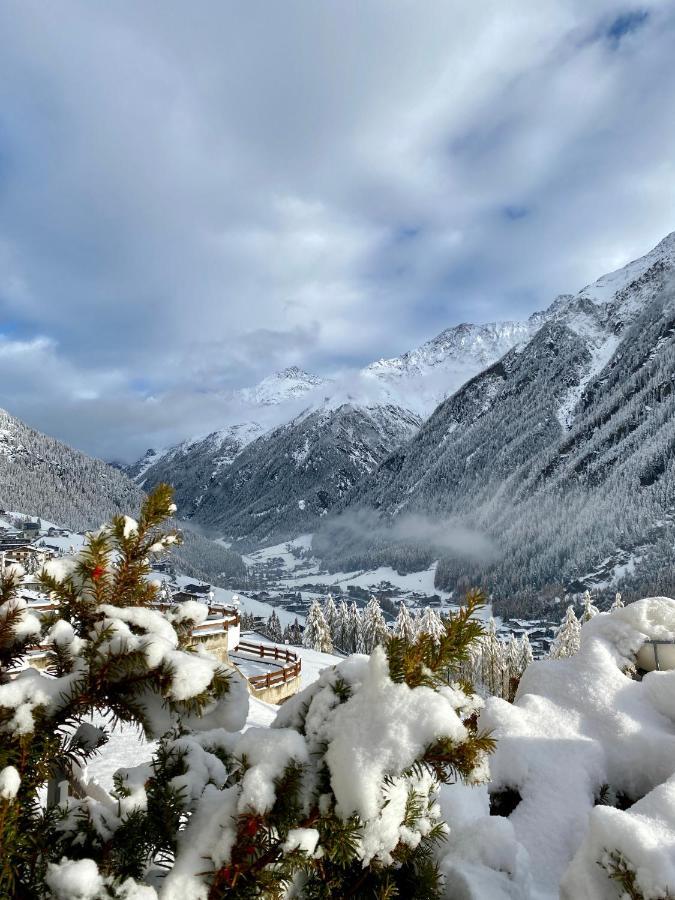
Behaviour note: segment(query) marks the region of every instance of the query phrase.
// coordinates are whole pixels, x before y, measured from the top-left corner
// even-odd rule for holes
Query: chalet
[[[49,559],[57,554],[53,551],[39,547],[22,540],[2,540],[0,544],[0,570],[7,564],[16,563],[22,565],[27,571],[36,571]]]
[[[33,541],[39,537],[41,532],[41,523],[39,519],[36,521],[25,521],[21,527],[21,531],[23,538],[29,541]]]
[[[196,600],[201,602],[210,603],[213,599],[213,594],[211,585],[194,584],[190,583],[185,586],[173,594],[174,601],[179,602],[184,602],[190,600]]]

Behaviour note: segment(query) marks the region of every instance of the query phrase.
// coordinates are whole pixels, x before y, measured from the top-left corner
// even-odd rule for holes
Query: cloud
[[[320,537],[329,544],[352,548],[361,554],[365,547],[378,549],[394,545],[423,547],[430,552],[447,555],[461,559],[486,562],[495,558],[496,550],[493,542],[486,534],[465,525],[459,520],[446,517],[433,518],[424,514],[404,513],[392,520],[383,520],[372,509],[347,509],[331,517],[320,530]]]
[[[176,0],[95,4],[74,0],[46,6],[33,0],[10,0],[0,8],[0,328],[19,342],[48,341],[32,358],[44,375],[19,373],[5,359],[3,404],[42,427],[56,423],[61,436],[106,456],[130,455],[140,446],[220,425],[226,392],[292,362],[329,372],[402,352],[456,322],[520,317],[646,251],[674,226],[672,198],[675,163],[675,121],[663,112],[675,104],[673,4],[655,1],[636,7],[603,0],[432,2],[423,15],[417,4],[372,0],[354,4],[204,2],[190,10]]]

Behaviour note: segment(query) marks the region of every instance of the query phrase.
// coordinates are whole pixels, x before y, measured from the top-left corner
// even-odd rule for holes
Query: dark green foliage
[[[226,695],[231,687],[226,669],[217,669],[208,689],[183,701],[166,698],[174,671],[166,662],[149,670],[143,647],[132,649],[122,642],[115,651],[109,648],[111,629],[100,625],[102,604],[118,607],[144,607],[156,599],[157,589],[148,578],[151,560],[160,550],[178,541],[177,534],[161,530],[173,510],[171,489],[163,484],[143,504],[137,527],[123,517],[114,517],[110,526],[91,535],[69,574],[62,579],[42,572],[40,582],[58,604],[58,618],[72,627],[73,640],[48,644],[46,664],[48,673],[64,680],[56,702],[32,708],[32,727],[13,725],[14,705],[0,706],[0,770],[12,765],[22,778],[18,796],[13,802],[0,801],[0,896],[42,896],[46,863],[66,853],[74,857],[91,855],[105,873],[120,875],[140,873],[150,858],[170,857],[183,810],[181,798],[172,795],[166,783],[183,764],[182,760],[157,753],[154,776],[148,786],[148,811],[141,816],[135,812],[122,822],[117,835],[106,843],[80,810],[80,838],[70,841],[71,830],[64,829],[62,808],[41,809],[36,794],[52,776],[69,780],[75,796],[79,794],[77,768],[94,755],[106,739],[106,733],[83,724],[95,710],[107,716],[110,724],[120,721],[148,727],[145,699],[150,693],[165,697],[165,707],[187,715],[200,713],[204,706]],[[20,639],[13,633],[23,614],[21,604],[14,599],[19,583],[13,575],[5,575],[0,581],[0,685],[7,684],[12,670],[32,644],[42,643],[57,615],[44,619],[40,632]],[[183,633],[183,643],[189,643],[189,634]]]
[[[640,889],[637,882],[637,874],[635,868],[623,854],[617,851],[612,851],[607,854],[607,859],[599,861],[599,865],[606,870],[611,880],[615,882],[622,891],[622,896],[631,900],[645,900],[645,895]],[[650,897],[654,900],[675,900],[675,894],[668,891],[657,897],[650,893]]]

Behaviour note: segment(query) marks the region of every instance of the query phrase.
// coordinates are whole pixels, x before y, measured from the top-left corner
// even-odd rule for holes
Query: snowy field
[[[450,600],[451,594],[434,587],[434,581],[436,569],[436,562],[431,567],[422,571],[400,575],[393,569],[389,567],[381,567],[366,571],[330,573],[311,575],[311,582],[315,584],[338,585],[345,591],[350,586],[360,587],[366,590],[373,589],[384,583],[389,583],[400,590],[402,594],[418,593],[428,596],[437,595],[443,600]],[[280,584],[291,589],[296,585],[308,580],[304,574],[300,576],[290,575],[280,580]]]
[[[266,563],[273,559],[281,559],[285,569],[290,573],[302,567],[306,572],[319,571],[314,562],[298,558],[293,553],[291,548],[301,551],[310,551],[313,534],[304,534],[290,541],[271,546],[242,556],[244,563],[251,568]],[[225,542],[221,542],[226,546],[230,546]]]
[[[387,582],[400,590],[402,594],[420,593],[429,596],[436,594],[443,600],[449,600],[452,594],[433,587],[437,563],[422,571],[400,575],[390,567],[380,567],[370,570],[320,574],[320,568],[316,560],[298,559],[292,552],[293,548],[304,551],[311,550],[312,534],[307,534],[293,540],[259,550],[243,558],[246,565],[253,568],[261,566],[273,560],[279,560],[286,574],[279,577],[274,583],[280,589],[295,590],[304,583],[339,586],[345,591],[351,586],[367,589],[375,589],[383,583]]]

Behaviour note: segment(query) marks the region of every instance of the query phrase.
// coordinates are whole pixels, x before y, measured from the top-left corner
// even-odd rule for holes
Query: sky
[[[0,6],[0,406],[48,433],[106,459],[133,459],[149,446],[160,446],[228,422],[230,393],[290,364],[327,376],[401,353],[457,323],[521,318],[650,250],[675,224],[675,3],[658,0],[637,5],[601,0],[343,0],[237,0],[192,4],[163,0],[117,2],[6,0]]]

